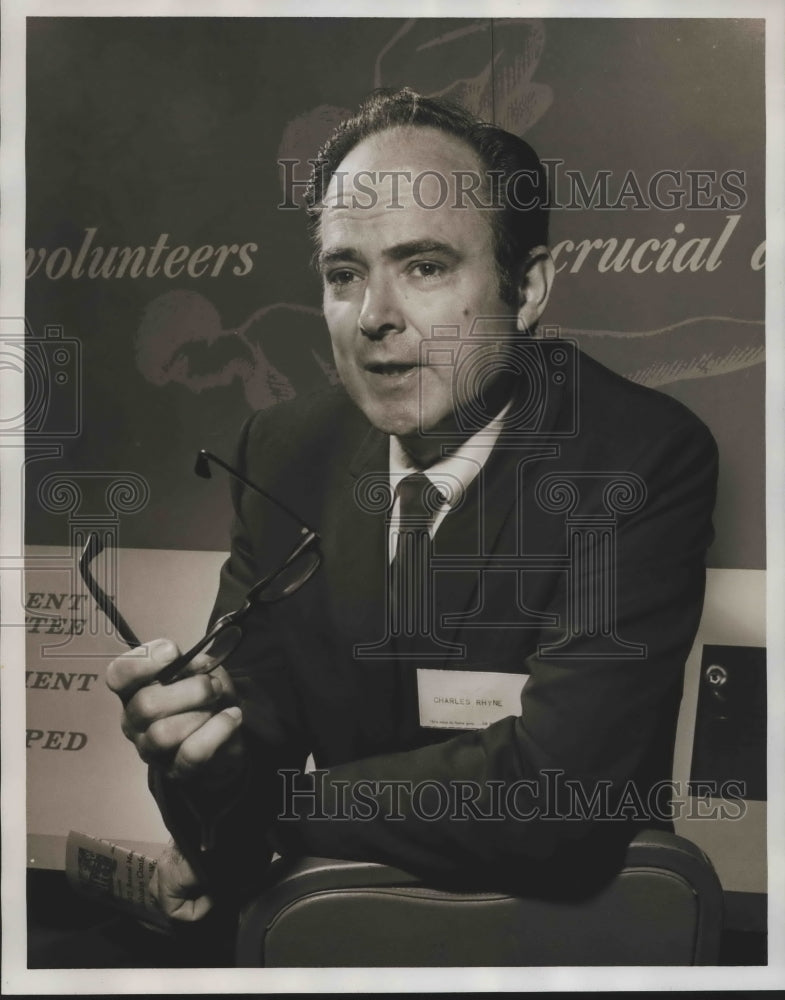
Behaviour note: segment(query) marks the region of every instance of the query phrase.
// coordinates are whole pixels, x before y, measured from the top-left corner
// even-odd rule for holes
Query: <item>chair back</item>
[[[247,907],[242,914],[237,943],[238,966],[301,967],[538,966],[700,965],[717,963],[722,922],[722,892],[715,872],[706,855],[688,840],[662,831],[643,831],[629,844],[623,868],[607,885],[589,898],[573,901],[541,899],[495,892],[451,891],[429,887],[410,874],[385,865],[306,857],[287,869],[282,878]]]

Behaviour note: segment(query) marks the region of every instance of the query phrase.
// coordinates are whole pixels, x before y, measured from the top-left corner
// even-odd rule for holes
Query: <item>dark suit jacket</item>
[[[576,352],[574,372],[565,380],[544,376],[535,407],[530,382],[523,379],[513,417],[459,508],[449,513],[435,535],[435,636],[463,650],[459,657],[422,658],[420,649],[383,642],[386,629],[387,506],[374,488],[388,479],[388,438],[372,428],[340,389],[295,400],[254,416],[244,428],[237,461],[247,476],[294,509],[321,537],[322,566],[298,593],[255,614],[248,635],[229,666],[241,698],[250,761],[243,795],[216,826],[216,850],[235,860],[255,854],[262,868],[269,854],[265,832],[282,851],[383,861],[435,878],[460,873],[511,883],[517,871],[528,884],[551,863],[575,873],[592,870],[607,844],[624,845],[637,825],[661,822],[650,792],[657,782],[669,779],[684,664],[700,619],[717,471],[716,445],[706,427],[677,401],[629,382]],[[419,725],[415,671],[420,667],[528,674],[519,712],[478,731],[426,730]],[[298,528],[252,492],[235,485],[231,556],[223,568],[215,615],[239,606],[246,590],[294,546]],[[478,789],[463,819],[439,814],[440,796],[433,789],[413,805],[410,793],[423,779]],[[184,813],[157,783],[165,817],[180,839],[188,838]],[[514,814],[492,819],[494,795],[516,783]],[[301,769],[309,752],[323,771],[311,778],[281,779],[279,769]],[[605,816],[578,808],[600,790]],[[364,806],[346,813],[359,787]]]

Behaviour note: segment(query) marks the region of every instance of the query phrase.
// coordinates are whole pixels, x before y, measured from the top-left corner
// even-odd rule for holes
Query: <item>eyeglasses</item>
[[[208,673],[222,664],[237,648],[242,640],[244,622],[257,605],[274,603],[292,595],[309,580],[319,566],[321,559],[317,546],[320,537],[287,507],[212,453],[201,450],[197,456],[195,473],[204,478],[211,478],[209,463],[214,462],[247,487],[268,500],[300,525],[300,540],[283,563],[256,583],[247,593],[240,608],[221,617],[201,640],[162,669],[156,678],[162,684],[172,683],[189,674]],[[104,549],[104,542],[98,533],[90,532],[79,560],[80,574],[99,608],[107,617],[123,641],[132,648],[140,646],[141,642],[120,613],[113,601],[100,586],[91,573],[90,564]]]

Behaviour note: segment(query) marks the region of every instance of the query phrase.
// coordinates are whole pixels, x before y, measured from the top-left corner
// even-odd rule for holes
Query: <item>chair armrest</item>
[[[280,916],[310,901],[324,900],[328,894],[359,899],[358,893],[379,898],[379,891],[392,903],[421,901],[433,905],[453,904],[458,909],[467,910],[466,903],[489,912],[486,904],[505,906],[503,921],[512,907],[518,907],[518,917],[535,925],[553,925],[554,936],[559,937],[557,922],[563,913],[569,925],[592,919],[592,900],[574,903],[525,899],[521,896],[497,891],[451,890],[429,887],[423,880],[401,869],[371,862],[310,857],[293,860],[278,859],[270,874],[275,881],[241,913],[235,957],[239,966],[252,967],[261,964],[265,951],[265,939],[269,929],[280,926]],[[649,830],[640,832],[628,846],[622,869],[612,880],[612,889],[619,898],[637,894],[638,908],[652,878],[682,887],[684,896],[693,900],[687,922],[695,939],[689,941],[693,964],[716,963],[722,924],[722,892],[716,875],[706,855],[688,840],[668,832]],[[598,916],[607,922],[608,906],[601,902]],[[626,910],[622,906],[619,919],[624,922]],[[571,962],[566,952],[564,964],[582,964]],[[304,955],[302,965],[311,964]],[[471,950],[471,940],[464,946]]]
[[[648,868],[666,870],[683,878],[690,884],[699,902],[694,965],[716,964],[718,956],[723,923],[724,910],[723,893],[719,879],[708,855],[688,839],[666,831],[658,830],[643,830],[636,835],[630,843],[625,858],[624,871]]]

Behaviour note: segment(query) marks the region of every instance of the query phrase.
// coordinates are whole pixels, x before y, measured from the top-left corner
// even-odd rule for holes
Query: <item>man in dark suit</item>
[[[554,271],[547,249],[547,193],[538,159],[524,142],[446,105],[405,92],[377,95],[335,133],[317,160],[309,203],[324,288],[324,309],[342,387],[255,415],[245,427],[238,453],[238,470],[318,533],[322,565],[287,597],[261,606],[246,619],[244,639],[222,667],[163,686],[151,682],[176,651],[162,639],[110,666],[108,682],[124,701],[123,730],[151,766],[151,784],[178,845],[159,864],[158,891],[164,908],[181,919],[199,918],[209,907],[209,883],[254,888],[273,851],[385,861],[437,880],[464,880],[540,891],[596,881],[610,872],[637,827],[667,824],[667,788],[685,660],[699,622],[716,479],[716,447],[707,429],[679,403],[614,375],[559,338],[533,336],[548,299]],[[297,540],[297,521],[252,489],[235,484],[231,556],[223,569],[214,618],[238,607],[253,584],[281,563]],[[317,771],[301,773],[310,753]]]

